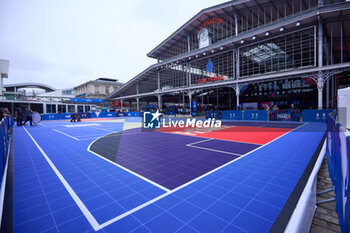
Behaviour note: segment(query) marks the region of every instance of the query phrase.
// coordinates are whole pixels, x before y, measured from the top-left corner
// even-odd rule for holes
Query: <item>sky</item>
[[[201,10],[228,1],[226,0],[60,0],[56,1],[40,0],[0,0],[0,59],[10,60],[9,78],[4,80],[4,84],[24,82],[35,82],[44,83],[58,89],[71,88],[87,81],[103,77],[118,79],[122,82],[126,82],[157,61],[145,55],[149,52]]]

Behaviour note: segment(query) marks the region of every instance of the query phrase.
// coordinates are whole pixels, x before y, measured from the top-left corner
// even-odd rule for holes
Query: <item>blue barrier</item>
[[[42,114],[42,120],[59,120],[60,118],[60,114],[52,113],[48,113],[50,114]]]
[[[348,137],[344,127],[336,122],[335,118],[331,116],[327,116],[327,147],[326,151],[329,170],[329,174],[333,184],[333,188],[335,192],[336,206],[336,213],[337,211],[340,227],[342,232],[350,232],[350,178],[350,135]]]
[[[243,116],[242,111],[226,110],[228,111],[223,111],[223,120],[242,120],[243,118]]]
[[[222,119],[223,117],[222,112],[220,111],[208,111],[206,112],[206,116],[207,120],[209,118]]]
[[[5,169],[8,156],[9,152],[9,144],[10,138],[9,131],[13,125],[14,123],[13,119],[14,118],[7,116],[3,118],[0,124],[0,136],[1,140],[0,147],[0,155],[1,157],[0,161],[1,177],[1,181],[4,174],[4,169]]]
[[[325,110],[303,110],[302,114],[302,118],[304,122],[326,122],[328,114],[334,110],[332,109],[327,109]]]
[[[272,121],[300,121],[300,111],[297,109],[285,109],[281,110],[270,110],[269,113],[269,120]]]
[[[243,119],[245,120],[262,121],[267,121],[268,119],[268,115],[266,111],[264,110],[247,110],[243,111]]]
[[[141,112],[128,112],[127,111],[126,116],[131,117],[141,117]]]
[[[99,118],[103,118],[116,117],[116,113],[114,112],[102,112],[99,114]]]

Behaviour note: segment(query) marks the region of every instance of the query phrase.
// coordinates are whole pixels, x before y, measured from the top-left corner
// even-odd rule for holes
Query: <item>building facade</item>
[[[83,98],[102,99],[108,95],[112,93],[117,89],[122,86],[122,83],[118,82],[118,80],[116,79],[102,78],[98,78],[98,79],[86,82],[78,86],[74,87],[74,93],[76,97]]]
[[[150,103],[157,103],[161,109],[164,104],[180,104],[191,109],[196,104],[213,106],[217,109],[233,109],[243,104],[260,108],[265,104],[289,105],[293,103],[302,108],[328,108],[335,107],[335,98],[340,76],[347,76],[350,66],[350,2],[343,0],[294,0],[288,1],[238,0],[225,3],[202,10],[150,52],[146,56],[157,59],[157,63],[151,66],[106,97],[106,100],[128,102],[137,110]]]

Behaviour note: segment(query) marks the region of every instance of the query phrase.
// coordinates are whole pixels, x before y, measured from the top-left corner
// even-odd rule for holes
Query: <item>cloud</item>
[[[9,78],[5,83],[12,83],[28,81],[42,82],[57,88],[64,88],[76,86],[83,82],[101,77],[117,78],[123,82],[126,82],[157,61],[146,57],[146,54],[202,9],[223,2],[218,0],[214,1],[206,0],[191,1],[181,0],[154,0],[150,1],[142,0],[106,0],[102,1],[96,0],[77,0],[73,1],[67,0],[56,1],[36,0],[27,1],[13,0],[1,0],[0,5],[0,26],[1,30],[0,43],[0,59],[10,59],[10,69]]]

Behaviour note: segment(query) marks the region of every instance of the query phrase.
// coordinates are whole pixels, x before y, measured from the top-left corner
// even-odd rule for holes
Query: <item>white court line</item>
[[[240,159],[256,151],[257,150],[262,148],[277,140],[282,137],[299,128],[309,123],[305,123],[294,129],[280,136],[266,144],[262,145],[259,147],[243,155],[242,156],[232,160],[208,172],[176,188],[154,199],[143,204],[112,219],[100,225],[103,228],[127,216],[151,204],[187,186],[198,180],[203,178],[208,175]],[[106,159],[96,153],[92,152],[93,153],[98,156],[104,159]]]
[[[110,130],[102,128],[94,127],[92,127],[92,128],[104,131],[110,132],[114,133],[112,132],[118,132],[116,131]]]
[[[209,141],[214,140],[215,139],[211,138],[209,139],[203,140],[187,144],[186,145],[186,146],[194,148],[206,150],[215,152],[228,154],[238,156],[242,156],[242,154],[241,154],[230,152],[219,150],[204,147],[196,146],[194,145],[196,144]]]
[[[93,141],[92,141],[88,147],[87,151],[110,163],[130,173],[140,178],[157,187],[167,192],[171,191],[165,187],[161,186],[160,184],[156,183],[151,180],[147,179],[147,178],[140,175],[128,169],[123,166],[109,160],[93,151],[90,148],[94,142],[102,138],[104,138],[104,136],[99,138],[98,138]]]
[[[78,138],[81,140],[85,140],[96,139],[96,137],[96,136],[99,137],[97,136],[108,137],[112,137],[116,135],[116,134],[123,135],[130,135],[142,133],[141,131],[139,132],[128,133],[124,133],[116,131],[113,133],[114,135],[109,134],[105,135],[87,135],[88,136],[90,136],[86,138],[86,136],[79,136],[80,137],[84,137],[82,138]],[[95,136],[95,137],[90,137],[91,136]]]
[[[66,189],[86,218],[95,231],[97,231],[101,229],[101,227],[94,217],[71,187],[65,179],[52,162],[47,155],[32,136],[27,130],[25,127],[23,127],[31,139],[39,150],[50,166],[55,173]]]
[[[195,142],[187,144],[185,145],[187,146],[191,146],[195,144],[197,144],[203,142],[210,141],[214,139],[212,138],[208,138],[210,139],[207,139]]]
[[[223,151],[209,148],[196,146],[187,146],[190,147],[199,149],[211,151],[219,153],[223,153],[237,156],[242,156],[242,154],[238,154],[236,153]]]
[[[79,139],[75,137],[60,131],[55,129],[51,129],[54,131],[62,134],[66,136],[74,139],[78,141],[79,141]]]

